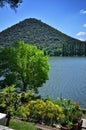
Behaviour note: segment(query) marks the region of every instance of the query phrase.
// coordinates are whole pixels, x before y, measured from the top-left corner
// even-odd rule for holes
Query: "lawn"
[[[14,129],[15,130],[38,130],[35,128],[35,124],[33,123],[29,123],[24,121],[14,120],[12,119],[10,122],[10,123],[9,127]]]

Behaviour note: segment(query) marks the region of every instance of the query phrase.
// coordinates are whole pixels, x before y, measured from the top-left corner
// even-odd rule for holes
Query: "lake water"
[[[46,96],[50,96],[50,98],[55,99],[57,99],[59,97],[65,98],[69,98],[73,100],[73,101],[77,101],[80,105],[81,108],[86,108],[86,58],[84,57],[50,57],[49,60],[50,67],[49,76],[49,80],[45,82],[47,83],[42,86],[44,87],[39,88],[39,92],[44,99]]]

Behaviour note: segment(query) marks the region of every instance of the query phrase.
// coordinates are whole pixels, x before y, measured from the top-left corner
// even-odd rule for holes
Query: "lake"
[[[86,58],[84,57],[50,57],[49,60],[50,67],[49,76],[49,80],[47,80],[45,84],[44,83],[43,87],[39,88],[39,94],[44,98],[48,96],[50,96],[51,99],[56,99],[60,97],[64,99],[65,98],[69,98],[73,100],[73,101],[77,101],[80,105],[81,108],[86,108]]]

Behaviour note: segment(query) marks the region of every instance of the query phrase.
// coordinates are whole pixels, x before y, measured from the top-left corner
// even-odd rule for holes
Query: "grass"
[[[12,119],[10,122],[10,123],[9,127],[15,130],[38,130],[35,128],[35,124],[33,123],[29,123],[24,121],[14,120]]]

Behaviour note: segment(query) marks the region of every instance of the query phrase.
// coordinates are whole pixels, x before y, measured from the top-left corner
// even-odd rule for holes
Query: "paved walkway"
[[[83,119],[82,128],[82,130],[86,130],[86,119]]]
[[[13,130],[13,129],[0,125],[0,130]]]

